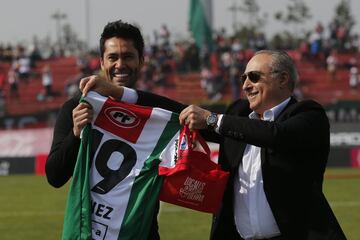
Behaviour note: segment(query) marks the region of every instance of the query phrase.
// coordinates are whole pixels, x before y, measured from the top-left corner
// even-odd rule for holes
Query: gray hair
[[[277,71],[273,74],[280,74],[284,72],[286,72],[289,76],[290,77],[288,85],[289,89],[292,91],[294,90],[295,86],[298,81],[298,74],[294,63],[290,56],[284,51],[266,50],[259,50],[261,51],[257,51],[254,55],[265,54],[269,55],[272,57],[272,61],[269,63],[272,70],[273,71]]]

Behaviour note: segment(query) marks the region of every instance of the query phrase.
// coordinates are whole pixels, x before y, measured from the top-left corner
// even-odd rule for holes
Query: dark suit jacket
[[[220,149],[219,162],[225,170],[230,171],[231,175],[224,198],[222,209],[214,218],[211,239],[241,239],[236,230],[233,213],[233,179],[241,163],[246,144],[251,144],[261,147],[261,162],[264,186],[264,191],[282,235],[287,239],[337,240],[346,239],[322,191],[323,178],[329,151],[329,122],[324,110],[320,105],[313,101],[307,101],[297,102],[293,97],[287,106],[273,122],[248,119],[250,111],[247,101],[239,100],[231,105],[224,116],[220,130],[220,134],[224,137]]]
[[[205,131],[202,132],[207,140],[213,140],[220,143],[220,149],[219,162],[224,170],[229,171],[231,175],[224,195],[222,207],[219,213],[214,217],[211,235],[211,240],[230,240],[241,239],[235,227],[233,209],[233,181],[242,159],[246,144],[252,144],[262,148],[261,152],[262,170],[264,185],[264,190],[268,201],[280,230],[285,239],[294,240],[341,240],[346,239],[322,191],[323,176],[327,161],[330,143],[328,119],[323,108],[317,103],[313,101],[307,101],[297,102],[293,97],[287,106],[273,122],[249,119],[248,116],[251,111],[248,102],[244,100],[239,100],[233,103],[226,111],[220,129],[220,137]],[[186,106],[164,99],[151,98],[151,103],[145,93],[139,93],[139,99],[138,103],[148,105],[161,107],[176,112],[180,111]]]

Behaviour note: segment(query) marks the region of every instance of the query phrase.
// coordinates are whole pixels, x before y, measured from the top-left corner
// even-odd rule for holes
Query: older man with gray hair
[[[211,236],[212,240],[223,239],[273,239],[279,240],[286,239],[293,240],[346,239],[322,191],[323,177],[329,153],[329,122],[323,107],[319,104],[310,100],[299,102],[292,96],[298,77],[294,63],[286,52],[264,50],[256,53],[247,64],[245,72],[241,78],[243,90],[246,96],[247,100],[240,99],[231,104],[225,114],[216,114],[195,106],[190,106],[183,110],[180,116],[180,122],[188,125],[193,129],[207,129],[212,130],[218,134],[220,141],[220,149],[219,162],[222,168],[231,172],[231,178],[224,196],[221,210],[214,218]]]

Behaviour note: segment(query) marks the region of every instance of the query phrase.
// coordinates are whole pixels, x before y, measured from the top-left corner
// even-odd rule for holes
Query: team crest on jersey
[[[111,99],[107,99],[103,105],[102,108],[97,117],[94,124],[99,127],[117,136],[127,140],[135,144],[139,137],[147,121],[150,117],[152,109],[147,107],[141,107],[136,105],[113,101]]]
[[[120,127],[125,128],[134,128],[139,125],[140,121],[139,117],[134,113],[126,109],[119,107],[108,107],[104,112],[106,117],[112,122]]]

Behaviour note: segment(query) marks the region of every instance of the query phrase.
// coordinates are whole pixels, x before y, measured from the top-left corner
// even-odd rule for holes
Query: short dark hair
[[[140,58],[144,58],[144,40],[139,28],[133,25],[128,23],[121,20],[117,20],[117,21],[110,22],[105,26],[101,35],[100,42],[100,53],[101,58],[103,58],[105,50],[105,41],[110,38],[114,37],[118,37],[133,41],[134,45],[138,52]]]

